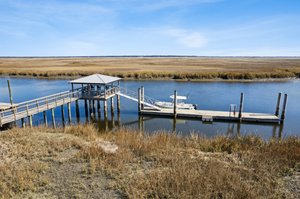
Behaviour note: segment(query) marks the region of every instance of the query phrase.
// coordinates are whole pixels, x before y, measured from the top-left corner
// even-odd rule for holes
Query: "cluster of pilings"
[[[84,101],[84,105],[86,120],[88,121],[90,117],[93,121],[94,118],[95,120],[98,114],[98,118],[101,118],[101,100],[103,103],[103,108],[104,118],[107,118],[108,116],[108,101],[110,101],[110,104],[111,108],[110,108],[112,116],[115,112],[114,100],[114,96],[111,97],[107,99],[100,99],[102,100],[90,98],[91,99],[83,99]],[[117,107],[117,111],[119,115],[120,113],[120,95],[117,95],[116,93]]]

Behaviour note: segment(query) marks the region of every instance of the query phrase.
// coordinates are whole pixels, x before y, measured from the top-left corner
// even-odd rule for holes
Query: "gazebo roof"
[[[70,81],[69,82],[69,83],[78,84],[108,84],[117,81],[119,81],[121,78],[110,76],[99,74],[94,74],[89,76],[88,76],[77,79]]]

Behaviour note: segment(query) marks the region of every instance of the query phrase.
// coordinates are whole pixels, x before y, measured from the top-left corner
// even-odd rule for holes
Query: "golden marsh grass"
[[[241,198],[287,198],[298,197],[299,192],[298,181],[288,184],[285,179],[298,174],[300,167],[300,138],[292,137],[281,140],[275,140],[265,141],[258,137],[252,136],[229,138],[222,136],[209,139],[193,134],[187,137],[163,132],[148,135],[124,129],[115,132],[99,133],[92,125],[87,126],[74,126],[55,130],[43,128],[23,129],[14,129],[4,132],[0,136],[1,155],[0,178],[0,197],[27,197],[33,195],[39,197],[91,197],[96,196],[118,198]],[[108,145],[116,147],[113,151],[107,150]]]
[[[73,57],[69,58],[0,58],[0,74],[14,76],[23,76],[45,78],[73,77],[89,75],[95,73],[100,73],[117,76],[129,79],[181,79],[185,80],[190,79],[254,79],[277,78],[292,78],[299,77],[300,71],[300,58],[271,58],[255,57],[251,58],[239,57],[234,58],[226,57],[191,57],[187,58],[183,57],[162,57],[158,58],[152,57],[137,58],[129,57],[117,57],[113,58],[105,57],[100,58],[92,57],[80,58]]]

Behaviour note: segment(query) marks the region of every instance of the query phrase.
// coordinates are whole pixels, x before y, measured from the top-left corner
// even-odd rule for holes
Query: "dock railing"
[[[119,94],[125,97],[134,101],[138,102],[138,93],[134,91],[121,87],[118,88],[120,89],[118,93]],[[144,95],[142,100],[141,103],[147,106],[151,107],[155,109],[159,110],[162,108],[160,108],[156,105],[156,101],[157,102],[159,101],[151,97]]]
[[[68,91],[62,92],[31,100],[20,103],[10,109],[6,110],[0,112],[0,126],[7,123],[12,122],[25,117],[53,108],[57,107],[57,106],[71,102],[76,100],[80,98],[82,94],[82,89],[80,88],[72,91]]]
[[[104,91],[105,90],[89,90],[85,87],[82,91],[82,96],[80,97],[85,98],[92,98],[96,97],[105,98],[108,96],[110,96],[116,94],[118,91],[119,93],[120,88],[117,86],[110,88]]]

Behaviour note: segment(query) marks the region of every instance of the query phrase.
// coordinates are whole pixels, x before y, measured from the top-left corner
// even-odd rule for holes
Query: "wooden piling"
[[[172,132],[175,133],[176,133],[176,128],[177,124],[176,126],[177,122],[177,120],[174,116],[173,121],[172,125],[173,123],[172,128]]]
[[[44,123],[45,127],[49,126],[48,125],[47,120],[47,115],[45,110],[43,113]]]
[[[31,127],[32,129],[33,125],[32,115],[30,115],[28,117],[30,129]]]
[[[286,117],[286,108],[287,104],[288,96],[286,93],[284,96],[283,107],[281,117],[281,123],[283,123]]]
[[[77,99],[75,102],[76,110],[76,115],[77,121],[79,124],[80,120],[80,116],[79,103]]]
[[[107,106],[107,100],[105,100],[103,101],[104,105],[104,117],[107,118],[107,111],[108,113]]]
[[[114,113],[114,99],[115,98],[111,97],[111,113]]]
[[[10,84],[10,80],[7,80],[8,89],[9,93],[10,103],[12,107],[13,104],[13,100],[11,88]]]
[[[117,112],[120,113],[120,95],[117,95]]]
[[[85,113],[86,119],[88,122],[88,106],[86,98],[84,101],[85,109]]]
[[[65,122],[64,113],[64,107],[65,106],[61,105],[61,112],[62,122],[63,128],[65,126]]]
[[[174,94],[173,103],[174,107],[173,110],[174,116],[176,119],[177,113],[177,92],[175,89]]]
[[[139,115],[138,118],[138,126],[139,124],[138,129],[140,133],[143,131],[143,126],[142,128],[143,123],[142,125],[143,121],[141,120],[143,119],[141,115]]]
[[[141,111],[141,88],[138,88],[138,112],[140,115]]]
[[[92,104],[93,116],[95,119],[96,115],[96,105],[95,100],[92,100]]]
[[[145,109],[144,108],[144,103],[143,103],[145,99],[144,94],[144,88],[145,87],[141,86],[141,102],[142,102],[141,106],[141,110]]]
[[[240,122],[241,120],[242,122],[242,115],[243,109],[244,99],[244,95],[245,94],[241,93],[240,100],[239,115]]]
[[[118,128],[119,127],[121,127],[121,117],[119,112],[117,115]]]
[[[55,117],[54,109],[52,107],[51,109],[52,123],[53,128],[56,128]]]
[[[280,93],[282,92],[278,93],[278,97],[276,106],[275,115],[278,116],[279,116],[280,106],[281,99],[282,93]]]
[[[16,110],[13,106],[13,100],[11,88],[10,84],[10,80],[7,80],[8,89],[9,91],[9,95],[11,107],[13,110],[14,117],[15,121],[14,122],[14,126],[16,126],[16,119],[17,121],[16,114]]]
[[[70,125],[71,123],[71,104],[69,103],[67,103],[68,111],[68,121]]]
[[[91,117],[93,117],[92,114],[93,116],[92,104],[92,100],[89,100],[89,113]]]
[[[24,118],[21,118],[22,128],[25,128],[26,127],[25,120]]]
[[[111,112],[111,116],[112,128],[116,127],[115,126],[114,112]]]
[[[100,100],[97,100],[97,109],[98,117],[100,120],[101,116],[101,107]]]

